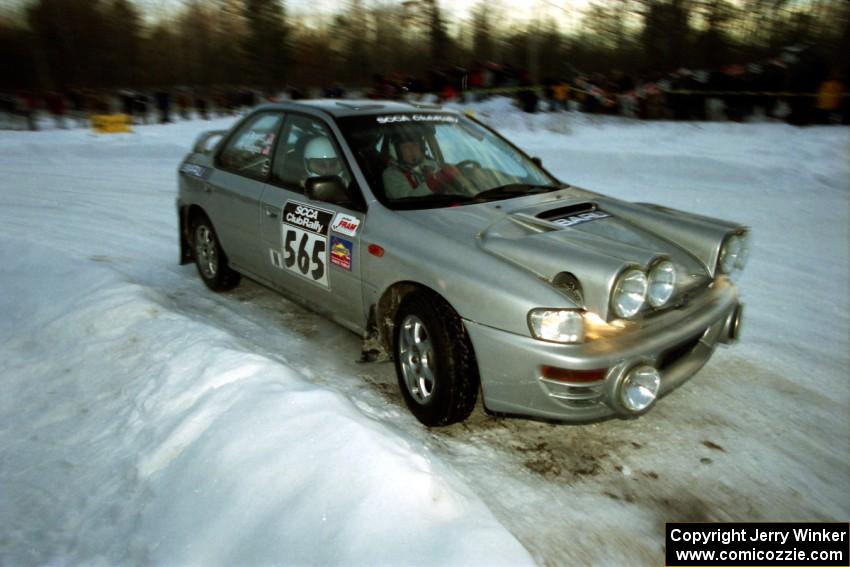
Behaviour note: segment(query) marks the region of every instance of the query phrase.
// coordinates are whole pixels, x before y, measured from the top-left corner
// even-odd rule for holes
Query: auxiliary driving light
[[[648,287],[648,279],[645,273],[639,269],[631,268],[622,273],[614,286],[611,300],[615,314],[619,317],[624,318],[630,318],[637,314],[643,306],[646,299]]]
[[[665,260],[656,264],[650,271],[648,275],[648,279],[649,283],[647,295],[647,300],[653,307],[658,308],[666,304],[672,296],[676,285],[676,275],[675,268],[672,262]]]
[[[660,386],[660,374],[656,368],[648,365],[641,365],[633,369],[624,377],[620,389],[620,401],[625,409],[631,412],[638,413],[643,411],[650,407],[656,400]]]
[[[721,247],[718,262],[719,270],[730,276],[735,276],[744,269],[749,252],[749,232],[740,232],[728,236]]]

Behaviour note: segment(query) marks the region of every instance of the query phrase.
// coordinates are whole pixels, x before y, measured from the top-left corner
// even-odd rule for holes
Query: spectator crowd
[[[345,98],[350,94],[377,99],[404,99],[471,102],[498,95],[515,96],[517,105],[527,112],[555,112],[568,110],[652,120],[719,120],[746,121],[755,116],[785,121],[797,125],[850,123],[850,100],[840,71],[827,69],[805,48],[791,47],[774,59],[746,65],[731,65],[715,70],[679,69],[669,74],[651,73],[635,76],[622,72],[583,74],[573,70],[563,78],[547,78],[535,84],[527,70],[490,62],[475,62],[468,69],[459,67],[429,72],[424,78],[396,73],[388,76],[376,75],[369,89],[349,92],[338,83],[318,89],[289,88],[279,92],[269,92],[247,87],[127,89],[112,91],[85,89],[36,93],[27,91],[0,93],[0,129],[39,129],[39,118],[49,118],[57,128],[86,127],[89,115],[122,113],[135,124],[165,123],[197,116],[203,119],[237,114],[261,102],[312,97]]]

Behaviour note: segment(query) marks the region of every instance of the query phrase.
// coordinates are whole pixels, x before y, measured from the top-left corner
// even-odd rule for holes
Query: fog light
[[[653,367],[646,365],[642,365],[631,370],[623,380],[620,391],[621,402],[626,410],[633,412],[640,412],[648,408],[653,404],[657,397],[660,385],[660,373]]]

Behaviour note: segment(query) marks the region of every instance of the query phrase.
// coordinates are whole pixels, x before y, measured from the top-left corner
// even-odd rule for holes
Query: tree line
[[[182,0],[180,4],[161,3],[167,14],[146,12],[132,0],[27,0],[17,9],[0,14],[0,89],[64,90],[78,88],[147,88],[177,86],[249,85],[270,90],[294,86],[369,86],[377,75],[399,74],[426,78],[429,72],[469,68],[475,62],[495,62],[524,70],[533,81],[615,70],[632,74],[666,73],[678,68],[713,68],[768,59],[790,46],[805,46],[816,55],[821,67],[847,76],[850,71],[850,0],[596,0],[578,12],[555,0],[537,0],[529,16],[518,22],[508,1],[480,0],[468,14],[451,16],[438,0],[348,0],[333,14],[291,14],[282,0]]]

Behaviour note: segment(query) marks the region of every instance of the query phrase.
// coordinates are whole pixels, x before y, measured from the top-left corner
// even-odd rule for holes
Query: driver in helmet
[[[397,158],[391,162],[382,175],[385,193],[388,198],[395,199],[430,195],[434,190],[433,177],[438,168],[437,163],[430,159],[426,158],[423,147],[424,141],[412,132],[401,131],[395,134],[393,141]]]
[[[324,136],[317,136],[308,142],[304,151],[304,163],[306,172],[308,177],[323,176],[342,175],[342,164],[332,144],[328,138]]]

